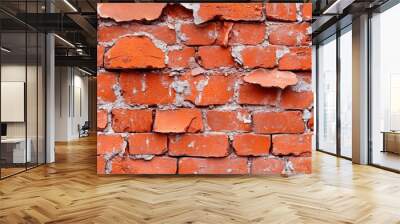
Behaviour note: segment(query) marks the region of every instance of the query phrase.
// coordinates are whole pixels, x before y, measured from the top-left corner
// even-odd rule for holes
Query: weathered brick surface
[[[195,57],[195,50],[194,48],[186,47],[185,48],[177,50],[173,50],[168,53],[168,67],[173,68],[188,68],[193,61],[194,63]]]
[[[117,134],[109,135],[99,134],[97,137],[97,154],[110,154],[123,152],[125,150],[126,144],[122,136]]]
[[[284,168],[285,164],[286,163],[282,160],[278,158],[277,158],[258,157],[253,159],[252,163],[251,174],[258,175],[278,174],[280,174]]]
[[[251,68],[261,67],[264,68],[271,68],[275,67],[276,63],[276,51],[275,47],[270,47],[272,46],[267,47],[259,46],[249,46],[241,50],[241,51],[237,53],[240,54],[240,59],[244,67]]]
[[[152,116],[152,110],[144,109],[121,109],[117,108],[112,110],[112,127],[114,131],[119,132],[147,132],[151,131],[152,121],[153,121]]]
[[[152,131],[162,133],[177,133],[194,132],[198,132],[203,130],[203,126],[201,110],[197,109],[193,109],[183,108],[182,109],[168,110],[157,110],[155,118],[154,127]]]
[[[180,159],[178,163],[179,167],[178,173],[181,174],[248,174],[247,158],[239,157],[229,158],[231,157],[221,158],[190,158],[189,157]]]
[[[132,36],[134,37],[127,36],[129,37],[123,37],[118,40],[113,47],[110,48],[105,54],[104,64],[106,69],[133,69],[156,68],[161,68],[165,67],[165,56],[161,49],[157,47],[149,37],[143,36]]]
[[[309,134],[297,134],[299,135],[293,134],[283,134],[281,135],[274,135],[272,139],[273,146],[272,153],[275,155],[289,155],[293,154],[295,155],[299,155],[303,153],[307,153],[311,152],[311,146],[312,136]]]
[[[224,157],[228,155],[229,145],[228,136],[224,134],[186,134],[182,135],[172,136],[169,139],[169,156],[183,156],[206,157]]]
[[[249,134],[239,134],[234,136],[234,139],[232,144],[234,149],[235,149],[236,154],[240,156],[259,156],[268,155],[270,150],[271,144],[271,138],[269,135]]]
[[[229,111],[225,111],[211,110],[207,111],[206,118],[208,127],[213,131],[242,131],[244,132],[251,131],[251,124],[252,122],[251,115],[248,111],[241,109],[242,110]]]
[[[98,110],[97,113],[97,130],[102,130],[106,128],[108,121],[107,115],[108,117],[108,115],[106,110]]]
[[[164,104],[172,104],[175,100],[175,92],[171,88],[171,84],[173,80],[168,74],[150,73],[144,73],[133,71],[129,72],[122,72],[119,81],[122,95],[124,99],[125,103],[132,105],[145,104],[151,105]]]
[[[282,21],[286,21],[295,22],[297,19],[297,11],[296,6],[295,4],[287,3],[266,3],[265,7],[266,11],[266,15],[267,19],[271,20]]]
[[[266,27],[265,24],[255,23],[237,23],[233,25],[229,41],[229,44],[239,44],[254,45],[259,44],[263,42],[265,38]]]
[[[254,113],[253,117],[254,127],[254,131],[257,133],[271,134],[284,133],[303,133],[305,129],[305,125],[303,119],[302,113],[299,111],[286,111],[284,112],[258,112]]]
[[[135,133],[129,135],[128,138],[129,150],[129,154],[136,155],[159,155],[165,153],[167,150],[167,136],[165,135],[154,133]]]
[[[235,65],[229,49],[218,46],[204,46],[199,48],[198,53],[199,60],[200,65],[207,69],[211,69],[221,67],[232,67]]]
[[[291,48],[288,53],[284,54],[279,60],[279,69],[282,70],[291,70],[306,71],[310,71],[311,69],[312,62],[311,53],[311,48],[309,47],[301,47],[299,48]]]
[[[269,28],[270,32],[269,37],[269,42],[274,45],[298,46],[305,45],[309,45],[311,40],[311,30],[310,24],[306,23],[302,23],[300,24],[286,24],[274,25]]]
[[[192,23],[186,24],[182,24],[180,28],[180,32],[178,36],[185,45],[193,46],[206,45],[211,45],[216,41],[217,35],[217,24],[214,22],[204,24],[200,25],[196,25]]]
[[[117,74],[109,72],[99,72],[97,75],[97,97],[98,103],[110,102],[114,102],[116,100],[116,96],[114,92],[114,87],[116,86],[117,82]]]
[[[304,173],[311,173],[311,144],[313,124],[313,96],[311,78],[311,42],[310,29],[312,5],[308,3],[259,3],[102,3],[98,5],[97,89],[98,93],[97,126],[98,133],[97,170],[98,174],[251,174],[258,175]]]

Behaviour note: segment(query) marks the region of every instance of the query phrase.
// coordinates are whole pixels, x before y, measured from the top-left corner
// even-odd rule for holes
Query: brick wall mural
[[[257,175],[311,173],[311,156],[313,96],[311,81],[311,4],[255,3],[202,3],[180,4],[152,3],[98,3],[98,121],[97,170],[99,174],[252,174]]]

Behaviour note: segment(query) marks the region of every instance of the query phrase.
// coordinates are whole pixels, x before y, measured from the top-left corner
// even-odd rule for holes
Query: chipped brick
[[[165,68],[164,56],[164,52],[162,50],[155,46],[151,39],[145,36],[129,36],[120,38],[105,54],[104,64],[107,69],[133,69],[156,68]]]
[[[249,83],[256,84],[257,84],[264,87],[278,87],[282,89],[284,89],[286,86],[293,85],[297,84],[298,80],[296,74],[292,72],[288,71],[280,71],[276,69],[274,70],[258,69],[252,71],[244,77],[244,81]]]
[[[100,18],[110,18],[118,22],[123,22],[135,20],[144,20],[151,21],[159,18],[161,14],[163,9],[166,5],[166,3],[118,3],[106,4],[98,3],[97,13]]]
[[[203,130],[203,127],[201,111],[198,109],[190,109],[182,108],[184,109],[166,110],[157,110],[155,118],[154,127],[152,131],[162,133],[171,133],[198,132]]]

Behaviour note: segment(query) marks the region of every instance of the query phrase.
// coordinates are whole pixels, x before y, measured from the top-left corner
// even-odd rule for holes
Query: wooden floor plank
[[[368,166],[353,165],[350,161],[336,158],[322,153],[316,152],[313,158],[313,175],[302,175],[285,178],[278,176],[129,176],[97,176],[95,164],[96,160],[96,139],[91,137],[65,144],[57,144],[56,155],[57,163],[40,167],[4,180],[0,181],[0,223],[211,223],[400,223],[400,175]]]

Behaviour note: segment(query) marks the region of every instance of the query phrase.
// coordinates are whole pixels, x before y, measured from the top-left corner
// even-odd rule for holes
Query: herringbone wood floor
[[[400,175],[370,167],[353,165],[348,161],[320,153],[314,154],[314,173],[309,176],[296,176],[288,178],[275,177],[225,176],[114,176],[100,177],[96,175],[95,160],[95,138],[88,138],[81,141],[57,145],[57,163],[41,167],[13,177],[0,181],[0,223],[158,223],[309,223],[400,223]]]

